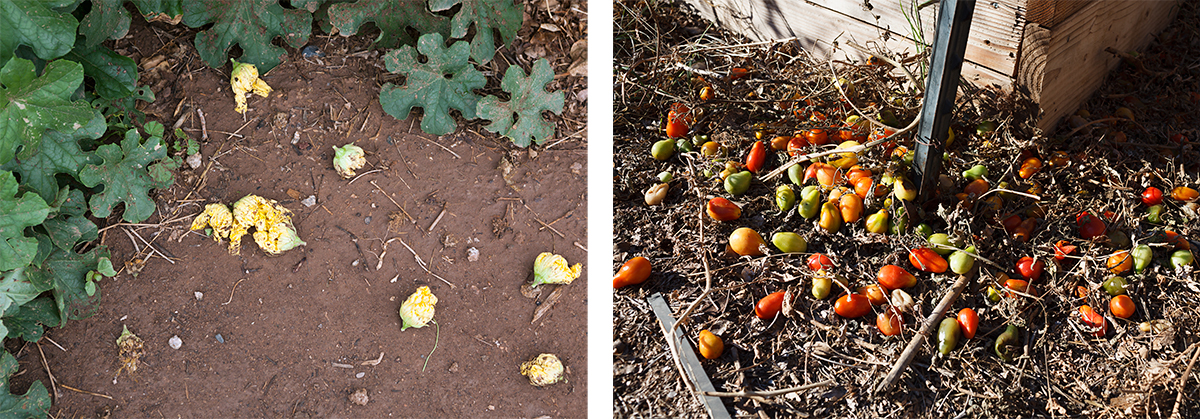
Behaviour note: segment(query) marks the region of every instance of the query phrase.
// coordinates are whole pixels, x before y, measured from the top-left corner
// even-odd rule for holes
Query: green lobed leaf
[[[131,0],[145,19],[149,22],[155,22],[162,21],[177,25],[182,19],[183,11],[183,0]]]
[[[72,251],[56,250],[44,261],[41,271],[45,273],[51,285],[51,290],[58,308],[58,314],[62,321],[83,319],[95,314],[99,307],[100,296],[98,291],[95,296],[89,296],[86,290],[87,274],[98,267],[99,258],[111,256],[106,247],[97,247],[84,254],[79,254]]]
[[[55,212],[61,215],[80,216],[85,214],[87,210],[87,203],[82,191],[65,186],[59,192],[53,202],[49,204]]]
[[[497,133],[509,138],[519,147],[528,147],[531,140],[540,145],[550,138],[554,132],[554,125],[544,120],[542,116],[542,111],[550,111],[556,114],[561,114],[564,103],[564,95],[562,91],[548,93],[545,89],[546,84],[553,80],[554,73],[546,59],[539,59],[535,63],[529,77],[525,77],[524,71],[518,66],[514,65],[509,66],[501,83],[501,88],[511,94],[511,101],[503,102],[497,97],[489,95],[479,101],[477,111],[480,118],[493,121],[485,127],[488,131]]]
[[[4,353],[0,357],[0,389],[4,389],[0,393],[0,418],[46,418],[51,404],[51,400],[48,392],[41,381],[34,381],[25,394],[19,396],[10,393],[9,378],[12,374],[16,373],[19,367],[18,363],[14,356],[6,351],[0,351]]]
[[[78,130],[92,120],[96,113],[86,101],[71,101],[70,97],[82,82],[83,70],[81,65],[69,60],[56,60],[47,64],[42,75],[38,78],[31,61],[15,57],[0,69],[0,164],[6,163],[16,155],[18,147],[23,145],[22,157],[26,158],[36,154],[44,132],[49,129],[64,131]]]
[[[400,73],[406,76],[405,85],[399,86],[388,83],[381,88],[380,99],[384,111],[398,119],[406,119],[413,107],[421,107],[424,112],[420,127],[424,132],[435,135],[443,135],[454,131],[458,125],[449,113],[450,108],[458,109],[465,119],[475,119],[478,96],[471,90],[481,88],[485,85],[484,76],[469,63],[469,45],[464,41],[455,42],[451,47],[445,49],[442,35],[435,33],[421,35],[416,49],[408,45],[388,53],[383,58],[389,72]],[[418,51],[428,59],[423,64],[418,58]]]
[[[10,308],[1,320],[8,330],[7,337],[12,338],[21,338],[28,342],[38,342],[44,334],[44,328],[49,327],[57,327],[62,323],[54,299],[48,295],[43,295],[14,309]]]
[[[444,36],[450,36],[449,20],[445,17],[434,14],[427,9],[425,0],[364,0],[351,3],[334,4],[328,8],[329,21],[344,37],[356,34],[362,25],[371,21],[382,31],[375,43],[376,48],[392,49],[403,45],[412,45],[417,44],[407,30],[411,28],[418,34],[440,33]]]
[[[72,15],[52,10],[46,2],[23,0],[0,0],[0,34],[4,34],[0,39],[0,65],[4,65],[13,57],[18,46],[25,45],[30,47],[37,56],[45,60],[49,60],[60,57],[70,51],[76,39],[76,29],[79,23]]]
[[[451,38],[461,38],[465,37],[471,24],[475,24],[476,30],[471,43],[471,57],[481,64],[489,63],[499,47],[510,45],[515,40],[517,31],[521,28],[523,21],[523,5],[509,0],[429,0],[430,8],[435,12],[449,9],[457,4],[462,4],[462,9],[451,19]],[[498,30],[502,41],[501,45],[495,45],[493,29]]]
[[[123,6],[124,0],[91,0],[91,9],[83,19],[79,21],[78,31],[86,40],[82,43],[76,42],[77,48],[91,49],[108,39],[119,39],[127,34],[131,21],[131,16]]]
[[[70,250],[78,243],[94,240],[98,238],[98,227],[86,217],[80,216],[71,216],[61,215],[44,221],[43,225],[47,232],[53,244],[60,249],[65,250]]]
[[[24,230],[28,227],[43,224],[51,209],[38,194],[26,192],[16,197],[18,185],[14,175],[7,171],[0,171],[0,272],[21,268],[33,261],[38,249],[38,240],[25,235]]]
[[[283,37],[284,42],[294,48],[302,47],[311,34],[312,15],[304,10],[284,9],[277,0],[229,0],[225,1],[192,1],[184,3],[184,22],[187,26],[195,28],[211,23],[215,25],[211,28],[196,34],[195,45],[200,56],[211,68],[223,67],[228,60],[227,52],[234,43],[239,44],[244,54],[236,58],[238,62],[254,64],[261,74],[265,74],[281,62],[287,51],[271,44],[276,37]]]
[[[13,171],[21,175],[21,185],[34,189],[46,202],[57,199],[60,188],[54,175],[64,173],[75,177],[86,164],[99,162],[94,153],[82,151],[79,144],[80,139],[96,139],[103,135],[107,128],[103,116],[95,112],[91,121],[78,130],[65,134],[58,131],[49,131],[44,134],[43,141],[36,154],[26,159],[14,159],[5,164],[0,165],[0,169]]]
[[[155,209],[155,203],[147,196],[150,189],[162,186],[162,182],[153,178],[147,171],[147,167],[153,162],[167,157],[167,147],[161,143],[161,137],[153,136],[143,143],[136,129],[130,129],[120,144],[109,144],[98,147],[96,153],[104,162],[99,165],[89,164],[80,171],[79,179],[86,187],[93,187],[104,184],[103,192],[93,194],[89,200],[89,206],[94,216],[103,218],[110,215],[114,206],[123,202],[125,206],[123,219],[128,222],[140,222],[150,217]]]
[[[65,58],[78,62],[83,66],[85,75],[94,81],[96,94],[104,99],[114,99],[129,96],[137,86],[138,76],[137,65],[131,58],[123,56],[104,46],[84,47],[81,42],[77,47],[65,56]]]

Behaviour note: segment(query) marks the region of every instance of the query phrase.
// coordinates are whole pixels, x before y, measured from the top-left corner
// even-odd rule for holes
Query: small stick
[[[930,316],[926,319],[918,333],[912,338],[888,374],[880,383],[876,391],[883,392],[887,390],[898,381],[903,372],[915,356],[922,343],[938,326],[942,318],[953,303],[967,286],[969,279],[967,275],[960,275],[951,288],[934,309]]]
[[[238,281],[237,281],[234,286],[231,290],[231,294],[228,301],[224,303],[220,304],[223,306],[231,303],[235,292],[238,285],[243,281],[247,279],[248,278],[243,278]]]
[[[443,207],[440,213],[439,214],[428,229],[426,233],[431,233],[436,226],[447,212],[444,204]]]
[[[38,349],[41,356],[41,360],[44,368],[48,376],[49,377],[55,400],[60,399],[60,393],[57,388],[56,385],[57,380],[56,379],[49,368],[43,351],[39,342],[36,345]]]
[[[374,186],[388,199],[395,205],[399,208],[402,213],[416,226],[416,221],[406,212],[404,208],[388,195],[387,192],[377,185],[374,180],[371,180],[370,183]]]
[[[1193,343],[1192,348],[1194,349],[1192,357],[1182,377],[1178,387],[1176,400],[1172,410],[1171,418],[1175,419],[1180,417],[1179,412],[1179,407],[1182,401],[1186,384],[1190,377],[1193,368],[1197,360],[1198,356],[1200,356],[1200,347]]]
[[[212,130],[212,132],[231,136],[231,137],[244,138],[244,136],[240,134],[232,133],[224,131],[216,130]],[[202,130],[191,128],[181,128],[185,131],[197,132]]]
[[[140,255],[141,251],[140,247],[138,244],[136,240],[134,240],[133,235],[129,233],[130,232],[126,229],[122,229],[127,235],[133,244],[135,248],[135,253]]]
[[[702,392],[704,396],[725,397],[771,397],[785,394],[833,384],[834,380],[830,379],[824,381],[776,390],[766,391],[753,391],[731,392]]]
[[[434,351],[436,351],[440,337],[440,327],[436,321],[437,320],[431,320],[435,325],[435,344],[433,348],[429,354],[426,358],[422,370],[423,373],[426,369],[428,362],[432,355]]]
[[[94,396],[101,397],[111,400],[114,399],[112,397],[104,394],[96,393],[92,392],[71,387],[67,385],[59,383],[59,386],[69,390],[77,392]]]
[[[46,336],[44,336],[45,339],[64,352],[67,352],[67,350],[48,337]]]
[[[456,286],[445,279],[430,271],[426,265],[426,264],[415,251],[402,240],[403,239],[395,238],[398,240],[411,252],[421,268],[431,275],[437,278],[447,284],[451,286],[451,288],[456,288]]]
[[[362,365],[367,366],[365,365],[375,366],[381,363],[383,359],[384,353],[385,352],[381,352],[378,358],[373,360],[369,360],[361,362],[360,365]]]
[[[572,243],[579,248],[586,252],[588,251],[588,249],[577,241]]]
[[[205,116],[201,108],[197,108],[196,111],[200,119],[202,127],[202,136],[201,141],[206,141],[208,138],[208,134]]]
[[[353,369],[354,367],[353,365],[334,362],[330,364],[335,367],[349,369]]]
[[[436,142],[427,139],[423,137],[417,136],[422,139],[441,148],[451,154],[456,158],[460,158],[461,160],[461,156],[456,153],[448,148]]]
[[[530,208],[522,200],[522,205],[534,215],[534,220],[541,224],[546,228],[548,228],[562,238],[565,238],[565,235],[558,231],[548,224],[540,220],[540,216],[534,211]]]
[[[350,181],[349,181],[347,185],[349,185],[360,178],[369,174],[382,171],[382,169],[374,169],[360,174]]]
[[[152,251],[165,259],[172,264],[175,264],[175,262],[159,251],[155,248],[148,242],[138,234],[134,230],[133,234],[140,240],[147,245],[148,249]],[[124,229],[128,232],[130,229]]]

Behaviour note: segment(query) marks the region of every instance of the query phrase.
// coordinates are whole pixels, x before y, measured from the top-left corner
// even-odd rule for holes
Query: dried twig
[[[147,248],[155,253],[172,264],[175,264],[175,262],[150,244],[150,243],[140,236],[136,231],[132,231],[132,235],[135,236],[145,244]],[[131,229],[125,229],[128,234]]]
[[[62,387],[68,390],[74,391],[79,393],[86,394],[98,397],[107,398],[105,399],[113,400],[113,397],[103,394],[93,392],[79,389],[63,384],[59,383],[58,386]]]
[[[46,359],[45,355],[39,343],[35,343],[41,357],[41,361],[45,370],[50,381],[53,392],[55,402],[60,398],[60,393],[57,387],[57,380],[49,368]]]
[[[228,301],[224,303],[221,304],[222,306],[230,304],[231,302],[237,287],[240,283],[247,279],[248,278],[242,278],[237,281],[231,290],[231,293]]]
[[[720,392],[703,392],[704,395],[718,397],[769,397],[781,395],[834,384],[834,380],[830,379],[824,381],[797,386],[777,390],[765,391]]]
[[[202,128],[202,134],[201,141],[206,141],[208,138],[208,133],[205,116],[201,108],[197,108],[196,111],[198,115],[201,122]]]
[[[924,342],[938,326],[942,318],[970,281],[968,276],[973,274],[969,272],[966,276],[961,274],[924,323],[918,332],[909,342],[907,346],[895,363],[887,376],[882,380],[877,388],[877,392],[884,392],[897,382],[904,371],[913,359]]]
[[[445,283],[451,286],[451,288],[456,288],[456,286],[447,280],[432,272],[428,269],[427,265],[419,255],[406,243],[402,239],[396,238],[394,239],[398,240],[411,252],[421,268],[431,275],[435,277]]]
[[[415,219],[409,215],[403,207],[388,195],[389,194],[376,184],[374,180],[371,180],[370,183],[374,186],[401,211],[415,226],[416,224]]]
[[[1193,369],[1198,357],[1200,357],[1200,344],[1194,344],[1190,347],[1193,351],[1192,357],[1186,369],[1181,378],[1177,391],[1177,397],[1172,410],[1170,418],[1175,419],[1180,418],[1179,408],[1184,396],[1184,389]]]

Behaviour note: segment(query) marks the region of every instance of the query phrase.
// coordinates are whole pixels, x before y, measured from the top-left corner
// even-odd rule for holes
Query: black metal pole
[[[918,186],[918,202],[925,202],[932,198],[938,182],[938,175],[941,170],[945,143],[953,114],[955,99],[975,4],[975,0],[941,0],[938,14],[937,27],[933,39],[930,69],[918,130],[914,162]]]

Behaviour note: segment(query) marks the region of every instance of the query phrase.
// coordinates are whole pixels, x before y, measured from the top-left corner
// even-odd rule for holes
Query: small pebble
[[[371,223],[372,219],[372,217],[368,216],[364,218],[364,223],[369,225]]]
[[[365,376],[365,372],[360,372],[355,375],[357,379],[358,378],[363,378]]]
[[[365,406],[369,402],[369,398],[366,389],[362,389],[360,388],[354,392],[349,396],[349,400],[353,403],[360,406]]]
[[[316,45],[310,45],[303,48],[301,52],[305,58],[324,57],[325,55]]]
[[[179,349],[182,345],[182,340],[177,336],[172,336],[169,340],[169,344],[171,348],[175,349]]]
[[[311,207],[315,205],[316,205],[316,199],[315,195],[311,195],[300,202],[307,207]]]
[[[190,155],[186,158],[186,161],[190,167],[194,170],[198,168],[202,165],[202,156],[199,152],[194,154]]]
[[[218,342],[223,344],[225,341],[221,334],[216,334],[215,337]]]
[[[468,256],[468,260],[469,262],[473,262],[478,261],[479,257],[479,251],[476,247],[471,247],[467,249]]]
[[[195,298],[199,301],[203,299],[204,295],[202,292],[196,291],[194,294]]]

